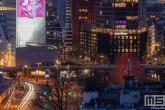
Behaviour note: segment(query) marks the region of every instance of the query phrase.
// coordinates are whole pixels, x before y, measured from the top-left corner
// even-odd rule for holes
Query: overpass
[[[159,66],[161,65],[154,66],[156,65],[152,66],[149,66],[148,65],[144,66],[144,69],[147,70],[165,70],[165,66]]]
[[[80,70],[84,69],[99,70],[111,70],[115,67],[113,66],[69,66],[69,70]],[[45,71],[46,69],[50,69],[50,71],[54,71],[58,69],[60,71],[66,70],[67,71],[68,70],[67,66],[57,66],[59,67],[55,66],[41,66],[40,65],[39,70],[41,70]],[[5,68],[0,68],[0,71],[3,72],[12,72],[23,71],[23,67],[3,67]],[[39,69],[38,68],[37,65],[36,67],[31,67],[27,70],[31,71],[35,71]]]
[[[85,69],[98,70],[113,70],[115,68],[119,68],[121,67],[109,66],[69,66],[69,70],[81,70]],[[55,66],[41,66],[40,65],[39,70],[45,71],[46,69],[50,69],[50,71],[54,71],[57,70],[57,67],[59,71],[63,71],[66,70],[67,72],[68,68],[65,68],[68,66],[57,66],[59,67]],[[1,72],[12,72],[23,71],[23,67],[4,67],[2,68],[1,66],[0,71]],[[159,66],[153,65],[155,66],[146,65],[145,67],[144,65],[144,70],[165,70],[165,66]],[[37,65],[36,67],[31,67],[27,70],[31,71],[35,71],[38,70],[38,69]]]

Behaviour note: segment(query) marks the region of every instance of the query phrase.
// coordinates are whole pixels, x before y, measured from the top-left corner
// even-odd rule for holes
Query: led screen
[[[45,8],[44,4],[44,0],[17,0],[17,17],[27,17],[31,18],[36,17],[45,17],[45,13],[44,8]]]

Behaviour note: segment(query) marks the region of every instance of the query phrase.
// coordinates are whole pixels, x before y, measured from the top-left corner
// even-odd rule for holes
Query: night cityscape
[[[0,87],[0,110],[152,110],[165,110],[165,0],[0,0]]]

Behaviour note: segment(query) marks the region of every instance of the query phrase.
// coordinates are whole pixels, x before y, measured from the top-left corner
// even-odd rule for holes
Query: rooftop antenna
[[[127,65],[128,77],[130,75],[131,67],[131,63],[129,62],[129,58],[128,60]]]

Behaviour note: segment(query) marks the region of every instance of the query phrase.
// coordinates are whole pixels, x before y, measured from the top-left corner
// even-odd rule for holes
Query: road
[[[26,110],[29,108],[27,108],[29,104],[30,104],[32,99],[34,98],[35,94],[34,90],[34,86],[30,83],[25,82],[25,83],[28,87],[29,89],[27,93],[24,98],[23,98],[21,103],[19,104],[18,109],[21,110]]]

